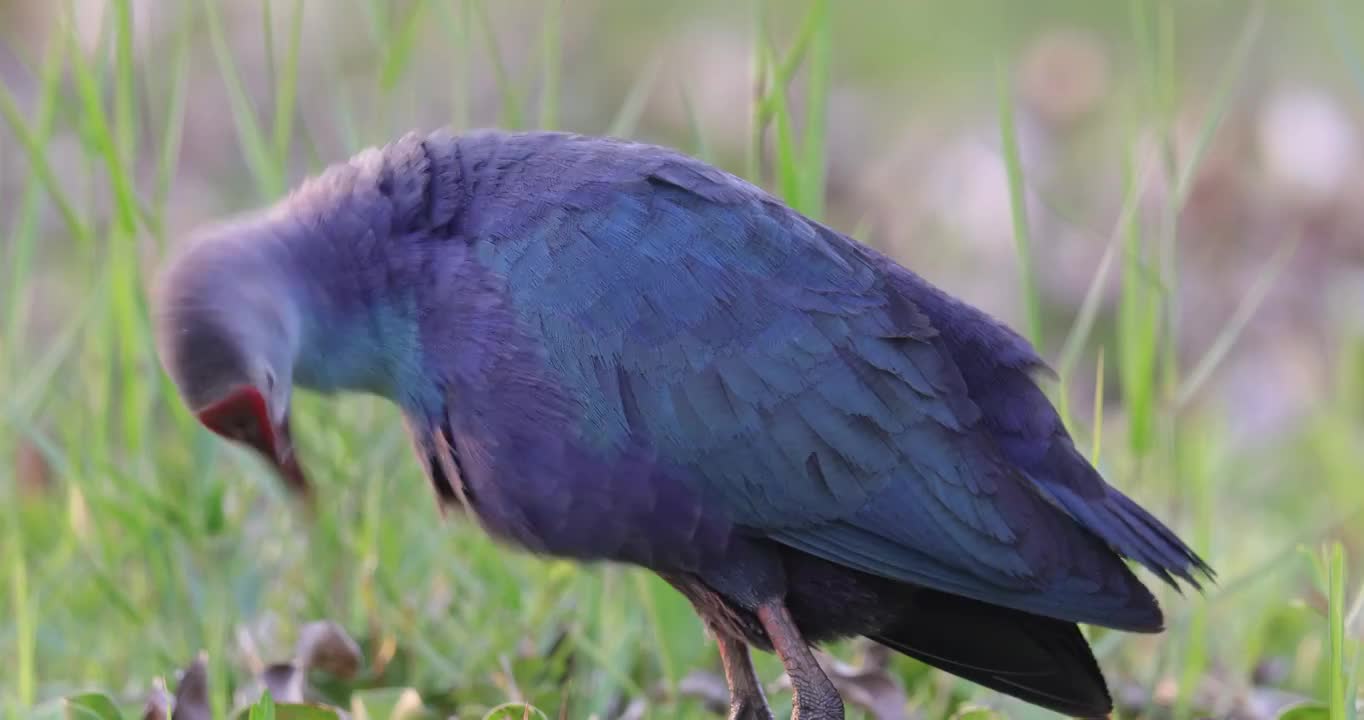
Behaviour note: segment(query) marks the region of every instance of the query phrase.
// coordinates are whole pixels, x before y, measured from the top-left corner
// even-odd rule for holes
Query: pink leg
[[[743,642],[717,632],[716,635],[724,671],[730,694],[730,705],[728,720],[772,720],[773,716],[767,705],[762,688],[751,661],[747,645]]]
[[[774,650],[781,659],[793,686],[795,698],[792,720],[844,720],[844,704],[836,689],[820,667],[809,647],[801,635],[785,605],[778,599],[759,605],[757,611],[758,619],[771,641]]]

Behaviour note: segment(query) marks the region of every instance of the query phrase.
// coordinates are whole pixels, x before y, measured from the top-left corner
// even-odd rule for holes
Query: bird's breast
[[[496,427],[496,420],[485,416],[481,428],[455,422],[452,447],[466,503],[491,535],[534,552],[575,559],[620,561],[657,569],[691,571],[724,550],[732,529],[726,515],[707,505],[681,473],[658,462],[644,447],[604,452],[552,427]]]

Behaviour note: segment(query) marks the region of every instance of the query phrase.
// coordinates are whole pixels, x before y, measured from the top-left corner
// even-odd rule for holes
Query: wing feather
[[[739,525],[800,550],[870,573],[1054,617],[1139,630],[1156,630],[1162,622],[1154,600],[1101,538],[1063,510],[1067,498],[1043,492],[998,449],[940,328],[849,240],[786,209],[753,187],[676,158],[629,182],[581,188],[540,223],[540,250],[520,242],[484,250],[509,280],[515,304],[542,336],[548,361],[585,410],[583,434],[607,445],[646,440],[669,465],[680,468]]]

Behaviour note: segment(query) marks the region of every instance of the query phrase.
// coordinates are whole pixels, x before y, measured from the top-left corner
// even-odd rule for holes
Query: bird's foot
[[[773,720],[773,715],[762,697],[748,697],[746,698],[738,698],[731,702],[727,720]]]
[[[803,698],[798,690],[792,715],[792,720],[844,720],[845,716],[844,704],[837,694],[829,695],[827,694],[812,698],[808,694]]]
[[[776,652],[783,662],[794,691],[794,704],[791,720],[845,720],[844,706],[841,696],[819,665],[784,604],[778,600],[759,605],[757,615]]]

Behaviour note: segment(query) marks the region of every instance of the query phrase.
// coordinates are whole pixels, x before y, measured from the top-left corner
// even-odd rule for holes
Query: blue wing
[[[1162,624],[1155,601],[1110,548],[1114,540],[1010,461],[953,356],[953,340],[915,300],[918,279],[842,236],[797,215],[752,186],[679,156],[664,156],[642,170],[576,184],[525,223],[523,230],[484,238],[481,257],[507,279],[516,307],[545,344],[547,360],[585,410],[585,434],[607,448],[644,438],[668,464],[681,468],[742,527],[792,547],[852,568],[1035,613],[1114,627],[1151,630]],[[981,317],[961,317],[956,333],[995,332]]]

